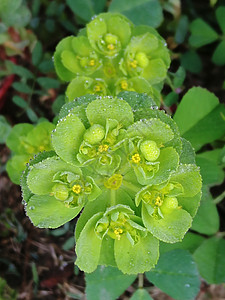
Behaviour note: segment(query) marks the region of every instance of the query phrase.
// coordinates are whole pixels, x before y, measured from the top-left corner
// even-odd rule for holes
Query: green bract
[[[26,165],[33,156],[33,155],[43,151],[48,151],[52,150],[52,146],[50,140],[51,132],[55,127],[52,123],[45,121],[35,126],[28,124],[19,124],[14,126],[6,141],[7,145],[12,152],[12,158],[8,160],[6,168],[11,180],[15,183],[19,185],[22,171],[25,170]]]
[[[116,266],[124,273],[133,274],[145,272],[154,266],[157,262],[159,251],[159,241],[174,243],[180,241],[190,226],[198,207],[201,195],[201,177],[199,171],[194,162],[194,155],[188,142],[181,138],[175,122],[162,111],[152,108],[155,104],[150,97],[133,92],[125,92],[120,94],[120,98],[114,97],[84,96],[64,105],[61,110],[58,123],[52,134],[52,147],[54,151],[42,153],[31,161],[22,178],[23,197],[26,202],[26,211],[31,220],[36,226],[55,228],[74,218],[84,208],[76,227],[76,240],[77,264],[79,268],[87,272],[93,272],[99,264]]]
[[[75,98],[86,94],[115,95],[122,91],[135,91],[141,93],[147,93],[148,95],[157,94],[157,91],[163,86],[157,85],[164,81],[170,62],[169,53],[165,42],[162,38],[153,28],[146,26],[134,26],[124,15],[109,13],[102,13],[96,17],[86,26],[86,30],[76,37],[71,36],[63,39],[57,46],[54,56],[54,61],[57,74],[63,81],[71,81],[66,92],[69,102]]]

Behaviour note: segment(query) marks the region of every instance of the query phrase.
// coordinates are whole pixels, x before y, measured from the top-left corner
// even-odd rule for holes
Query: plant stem
[[[110,202],[111,206],[115,206],[116,204],[116,195],[115,190],[111,190],[111,201]]]
[[[224,200],[225,196],[225,190],[224,192],[219,195],[219,196],[215,198],[213,202],[215,203],[213,204],[217,204]]]
[[[138,276],[138,288],[143,288],[144,282],[144,274],[143,273],[139,273]]]

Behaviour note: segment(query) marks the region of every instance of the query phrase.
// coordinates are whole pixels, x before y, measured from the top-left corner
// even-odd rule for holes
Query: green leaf
[[[26,113],[31,122],[35,123],[38,122],[38,117],[36,113],[32,109],[28,107],[26,110]]]
[[[225,59],[224,55],[225,51],[225,41],[221,41],[218,45],[214,52],[212,57],[212,61],[217,65],[221,66],[225,64]]]
[[[190,300],[195,299],[199,291],[200,287],[200,282],[198,272],[196,265],[193,260],[191,254],[187,251],[179,249],[162,254],[156,267],[152,270],[145,274],[149,281],[156,285],[156,286],[176,300]]]
[[[180,157],[180,163],[185,164],[195,164],[195,152],[190,142],[183,138],[181,138],[182,144],[182,149]]]
[[[219,217],[218,212],[216,206],[213,202],[213,201],[212,197],[207,188],[208,187],[203,187],[203,193],[202,198],[199,209],[193,221],[192,228],[194,230],[198,232],[203,234],[210,235],[215,234],[219,229]]]
[[[73,12],[81,18],[86,21],[90,21],[93,16],[102,12],[106,3],[106,0],[95,1],[93,0],[78,0],[74,1],[72,0],[66,0],[67,5],[68,5]]]
[[[45,89],[48,89],[52,88],[56,89],[60,87],[60,82],[58,80],[51,78],[43,77],[39,77],[38,79],[37,77],[37,81],[40,85],[42,87]]]
[[[75,232],[75,239],[78,240],[79,236],[85,225],[91,217],[99,212],[105,212],[106,208],[110,205],[109,203],[110,195],[109,197],[110,191],[108,190],[104,191],[102,193],[95,201],[89,202],[85,205],[85,207],[82,212],[82,213],[77,222]]]
[[[22,93],[30,94],[32,93],[32,89],[25,83],[21,82],[16,82],[11,85],[15,88],[14,89]]]
[[[217,8],[216,11],[216,18],[223,33],[225,34],[225,17],[224,19],[225,11],[225,6],[221,6]]]
[[[126,101],[131,107],[134,113],[134,115],[135,121],[140,119],[141,118],[142,118],[142,113],[147,109],[151,108],[156,107],[156,104],[152,98],[144,93],[141,93],[126,91],[122,92],[120,92],[117,96],[117,97]],[[139,119],[139,112],[141,115],[141,117]]]
[[[187,197],[191,197],[195,195],[201,191],[202,183],[201,177],[200,174],[199,169],[197,166],[193,165],[180,165],[176,171],[171,176],[171,181],[177,182],[181,184],[184,190],[183,195],[181,196]]]
[[[1,14],[13,12],[15,11],[21,6],[22,0],[13,0],[9,2],[8,0],[2,0],[0,4],[0,12]]]
[[[53,182],[53,177],[57,172],[62,171],[67,171],[71,172],[75,174],[80,174],[80,170],[77,168],[73,166],[68,164],[60,159],[56,156],[55,157],[51,157],[44,160],[36,164],[32,165],[28,174],[27,181],[28,186],[31,191],[35,194],[40,195],[44,195],[52,193],[52,189],[55,184],[55,182]]]
[[[62,60],[61,56],[63,51],[65,50],[69,50],[73,51],[72,47],[72,43],[71,43],[74,38],[72,35],[61,40],[56,47],[56,50],[54,54],[54,63],[57,75],[59,76],[61,80],[67,81],[71,81],[75,76],[75,74],[66,69],[62,62]]]
[[[171,92],[167,95],[166,96],[164,99],[164,102],[166,106],[171,106],[176,103],[177,103],[179,99],[179,95],[175,92],[171,91],[173,92]]]
[[[15,26],[16,28],[25,27],[30,21],[31,17],[31,13],[27,6],[25,5],[21,5],[17,10],[13,10],[7,13],[3,14],[2,15],[1,17],[3,22],[8,26]]]
[[[15,125],[11,131],[11,132],[8,137],[6,143],[9,148],[14,152],[16,153],[23,154],[24,152],[27,153],[27,150],[23,142],[23,137],[27,137],[25,136],[34,128],[33,125],[26,123],[22,123]]]
[[[175,89],[176,89],[182,86],[183,83],[185,79],[186,75],[185,69],[181,66],[180,66],[176,72],[177,73],[172,74],[174,75],[173,84]]]
[[[179,154],[181,153],[182,145],[180,135],[180,133],[177,125],[171,117],[164,112],[166,111],[156,109],[155,110],[153,106],[153,109],[144,109],[139,112],[138,117],[141,119],[150,119],[155,118],[153,119],[158,119],[169,126],[173,133],[174,138],[170,140],[165,143],[165,146],[170,146],[174,147]],[[135,117],[135,113],[134,111],[134,115]]]
[[[181,55],[181,65],[187,70],[193,73],[199,73],[202,69],[202,61],[199,55],[195,51],[191,50],[190,50]]]
[[[17,65],[12,62],[8,60],[5,61],[6,66],[10,73],[11,74],[15,74],[19,76],[24,77],[26,79],[33,79],[34,77],[33,73],[32,73],[27,69],[21,66]]]
[[[74,164],[77,164],[76,154],[78,151],[83,138],[83,135],[85,131],[85,128],[83,124],[77,116],[73,114],[69,114],[68,116],[63,119],[61,119],[57,125],[55,130],[52,135],[52,143],[54,148],[56,152],[61,158],[67,162]]]
[[[154,118],[155,119],[145,120],[141,120],[133,124],[128,128],[127,133],[129,138],[136,137],[136,136],[145,138],[146,139],[154,141],[158,144],[164,144],[173,139],[174,135],[172,130],[169,126],[158,119]]]
[[[224,257],[225,249],[225,240],[221,238],[217,237],[212,237],[201,244],[199,248],[196,250],[194,254],[194,258],[197,264],[200,273],[203,278],[210,284],[217,284],[224,283],[225,279],[225,255]]]
[[[125,0],[122,2],[118,0],[113,0],[110,5],[109,7],[109,11],[112,12],[122,13],[123,14],[127,17],[136,25],[146,25],[154,27],[158,27],[161,23],[163,20],[162,8],[158,0],[135,0],[133,1]]]
[[[123,235],[120,240],[115,240],[115,244],[114,248],[115,258],[118,268],[124,273],[129,274],[133,274],[142,273],[151,269],[157,262],[159,254],[159,243],[157,239],[153,237],[149,232],[145,237],[141,237],[139,241],[135,244],[133,246],[126,236],[127,235]]]
[[[206,45],[215,41],[218,39],[218,34],[214,31],[210,25],[209,25],[203,20],[199,18],[199,19],[194,20],[190,25],[191,37],[190,35],[189,41],[190,45],[198,48],[199,47]]]
[[[160,151],[160,155],[158,159],[158,160],[160,163],[158,172],[155,175],[152,179],[150,179],[148,184],[158,184],[162,182],[167,180],[172,172],[175,171],[178,165],[179,161],[179,157],[176,151],[171,147],[166,147],[168,148],[164,148]]]
[[[116,299],[132,284],[136,277],[135,275],[126,275],[124,274],[116,268],[112,267],[99,266],[94,272],[90,274],[86,274],[85,278],[86,280],[86,293],[87,299],[92,300],[98,299],[99,300],[112,300]]]
[[[169,243],[175,243],[181,241],[187,231],[190,227],[191,225],[192,219],[189,213],[182,209],[175,209],[169,213],[164,215],[164,218],[158,219],[153,218],[155,217],[150,216],[147,210],[146,205],[147,204],[143,204],[142,209],[142,216],[143,222],[146,227],[153,235],[153,236],[162,241]]]
[[[54,101],[52,105],[52,110],[55,115],[59,114],[59,112],[62,107],[65,103],[65,96],[63,95],[58,95],[58,96]]]
[[[20,178],[22,173],[26,166],[26,163],[28,163],[31,156],[30,154],[23,154],[21,155],[15,155],[10,159],[8,160],[6,165],[6,169],[11,181],[14,183],[19,185],[20,183]]]
[[[26,207],[26,215],[30,218],[32,223],[36,226],[40,228],[56,228],[62,225],[76,217],[82,208],[81,206],[74,208],[67,208],[62,201],[55,200],[55,197],[47,195],[33,195],[30,199]]]
[[[189,21],[187,16],[185,15],[181,15],[181,16],[178,23],[175,34],[175,40],[178,44],[182,44],[184,41],[188,31]]]
[[[34,66],[38,66],[42,59],[43,55],[43,50],[42,45],[40,41],[37,41],[33,50],[32,55],[32,62]]]
[[[27,182],[27,176],[31,166],[42,161],[43,160],[49,157],[55,156],[55,152],[51,151],[47,151],[49,152],[42,152],[35,156],[34,157],[33,159],[29,161],[29,165],[27,165],[23,173],[22,174],[21,179],[21,183],[20,181],[22,192],[23,200],[25,203],[29,203],[28,202],[32,195],[33,195],[28,187]]]
[[[0,115],[0,144],[4,144],[5,143],[7,138],[10,133],[12,128],[11,127],[4,116],[2,115]]]
[[[54,65],[52,59],[48,59],[44,60],[40,63],[38,65],[38,69],[43,73],[48,73],[54,70]]]
[[[91,125],[94,124],[99,124],[105,126],[106,124],[106,119],[114,119],[116,120],[125,127],[126,127],[133,123],[133,113],[131,108],[128,103],[123,100],[121,100],[117,98],[106,97],[102,97],[102,98],[91,102],[87,107],[86,111],[87,117]]]
[[[161,255],[166,252],[177,249],[182,249],[187,250],[192,253],[200,246],[205,239],[205,238],[199,235],[189,232],[184,236],[184,237],[182,241],[177,243],[172,244],[168,243],[160,242],[160,255]]]
[[[204,155],[199,154],[199,155],[196,156],[196,161],[198,166],[200,166],[200,170],[203,180],[203,184],[208,185],[213,185],[222,183],[224,179],[224,173],[222,167],[218,165],[218,162],[216,162],[212,159],[209,157],[205,158]],[[206,151],[209,152],[214,152],[212,151]]]
[[[130,299],[131,300],[153,300],[153,299],[145,289],[141,288],[139,288],[139,289],[135,291]]]
[[[28,107],[28,103],[22,98],[18,96],[13,96],[12,101],[18,106],[25,109],[26,108]]]
[[[225,114],[225,109],[219,102],[218,98],[207,90],[200,87],[194,87],[189,90],[182,99],[180,104],[174,116],[174,120],[176,121],[179,128],[182,136],[191,142],[195,150],[199,150],[204,144],[209,143],[221,137],[225,132],[225,123],[223,117]]]
[[[101,247],[102,241],[97,235],[95,232],[95,226],[98,220],[102,217],[103,213],[99,212],[93,216],[92,217],[86,224],[83,229],[77,241],[75,251],[76,249],[77,259],[75,263],[80,269],[88,273],[92,272],[97,268],[100,256]]]

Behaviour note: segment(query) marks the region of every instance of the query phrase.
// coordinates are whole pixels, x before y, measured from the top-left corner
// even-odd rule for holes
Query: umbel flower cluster
[[[63,39],[56,48],[54,56],[54,61],[57,74],[62,80],[70,82],[66,92],[67,100],[71,101],[75,98],[86,94],[107,95],[116,95],[122,91],[134,91],[156,96],[154,97],[159,99],[159,92],[162,87],[162,83],[166,76],[170,61],[169,52],[163,39],[154,29],[148,26],[135,26],[124,16],[120,14],[102,13],[96,17],[76,36],[70,36]]]
[[[95,270],[99,264],[116,266],[124,273],[133,274],[140,273],[150,270],[157,262],[159,255],[159,241],[174,243],[181,241],[187,231],[190,227],[197,210],[201,196],[201,176],[195,162],[193,149],[185,139],[181,138],[176,124],[168,115],[154,107],[152,99],[145,95],[132,92],[123,92],[118,97],[86,95],[64,105],[61,110],[58,123],[52,134],[52,147],[53,151],[43,152],[35,157],[27,167],[22,178],[22,189],[27,214],[35,226],[43,228],[56,228],[66,223],[81,213],[78,220],[75,233],[77,258],[76,263],[80,269],[90,273]]]

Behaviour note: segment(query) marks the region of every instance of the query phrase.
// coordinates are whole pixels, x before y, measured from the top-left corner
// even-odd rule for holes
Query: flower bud
[[[66,200],[68,197],[68,191],[67,187],[63,184],[59,184],[61,183],[57,184],[56,184],[53,186],[52,193],[58,201],[59,200],[63,201]]]
[[[158,158],[160,154],[160,150],[157,145],[156,142],[149,140],[145,140],[147,141],[143,141],[140,146],[140,149],[144,157],[147,161],[154,161]]]
[[[162,206],[160,208],[163,214],[169,213],[172,210],[177,208],[178,206],[178,202],[176,197],[166,197],[163,202]]]
[[[84,135],[84,140],[90,144],[92,145],[100,143],[103,139],[105,135],[105,131],[104,127],[98,124],[95,124],[88,129],[87,129]]]
[[[142,68],[148,67],[147,66],[149,62],[149,59],[148,59],[146,54],[143,52],[138,52],[135,57],[138,63],[138,65]]]

